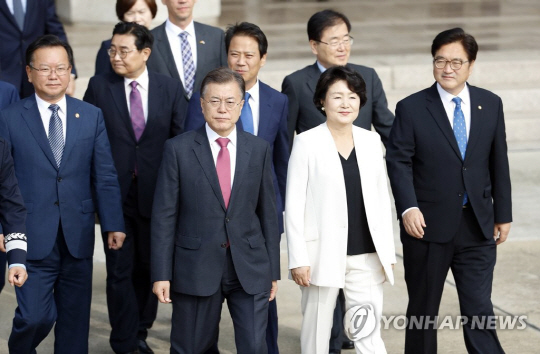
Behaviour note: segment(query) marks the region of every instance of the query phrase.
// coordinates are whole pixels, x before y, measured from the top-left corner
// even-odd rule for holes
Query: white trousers
[[[376,252],[353,256],[347,256],[344,292],[347,311],[354,306],[369,304],[373,307],[375,316],[375,330],[368,336],[355,341],[356,354],[386,354],[386,349],[382,340],[380,330],[383,302],[383,283],[385,279],[383,267]],[[329,354],[329,342],[333,320],[333,315],[336,304],[339,288],[310,285],[309,287],[300,287],[302,291],[301,308],[302,306],[303,319],[301,331],[301,354]]]

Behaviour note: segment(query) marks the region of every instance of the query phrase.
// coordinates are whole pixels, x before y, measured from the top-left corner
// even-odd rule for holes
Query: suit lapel
[[[229,206],[234,205],[234,200],[238,198],[237,196],[242,188],[242,183],[245,176],[248,165],[250,159],[251,151],[245,138],[244,134],[250,134],[243,132],[237,131],[237,142],[236,163],[232,190],[230,199]]]
[[[257,136],[261,137],[265,135],[269,128],[271,119],[278,116],[273,114],[271,102],[271,96],[267,87],[263,82],[259,82],[259,121],[258,132]]]
[[[75,100],[68,96],[66,96],[66,105],[67,109],[66,118],[66,140],[60,168],[65,167],[65,161],[67,161],[72,150],[74,145],[78,139],[80,128],[82,124],[82,120],[86,118],[84,112],[80,113],[80,104]]]
[[[37,105],[34,94],[25,102],[24,106],[27,110],[22,113],[23,117],[26,123],[34,138],[46,156],[54,167],[58,169],[54,156],[51,149],[39,111]]]
[[[465,158],[466,160],[474,150],[474,146],[480,138],[482,129],[483,115],[481,100],[477,94],[478,92],[475,87],[468,86],[469,90],[471,106],[471,123],[469,136]]]
[[[203,26],[196,22],[194,22],[197,58],[195,80],[195,84],[194,82],[195,87],[200,87],[203,79],[202,75],[201,70],[206,67],[205,62],[205,58],[209,55],[208,50],[208,44],[206,44],[207,40],[207,32]]]
[[[427,104],[427,108],[436,122],[445,137],[459,158],[461,159],[461,154],[455,138],[454,134],[443,105],[439,94],[437,90],[436,83],[431,88],[427,90],[426,96]]]
[[[0,11],[4,12],[4,13],[6,17],[12,24],[17,30],[21,31],[13,15],[9,9],[6,1],[2,1],[0,0]],[[27,3],[27,11],[25,12],[28,12],[28,8],[32,7],[31,6],[31,5]],[[25,27],[26,25],[26,14],[25,16]],[[32,3],[31,0],[30,3]]]
[[[308,76],[306,83],[312,94],[315,92],[316,86],[321,73],[317,65],[317,63],[314,63],[313,65],[309,67]]]
[[[217,174],[216,167],[214,163],[212,152],[207,138],[205,126],[202,126],[197,132],[194,139],[194,146],[193,150],[201,166],[201,167],[211,186],[224,211],[226,211],[226,209]]]
[[[123,121],[123,123],[126,127],[127,132],[134,141],[136,141],[127,104],[125,87],[124,86],[124,78],[117,75],[112,75],[111,78],[109,87],[111,95],[119,113],[120,113],[118,118]]]
[[[142,135],[141,134],[140,140],[144,139],[149,133],[153,127],[156,123],[156,119],[158,119],[160,110],[162,106],[162,99],[164,96],[162,92],[161,84],[156,78],[153,72],[148,72],[149,77],[148,98],[148,114],[145,128]]]
[[[168,39],[164,23],[156,28],[155,39],[155,43],[154,47],[161,55],[165,62],[167,68],[171,77],[180,80],[180,77],[176,66],[171,48]]]

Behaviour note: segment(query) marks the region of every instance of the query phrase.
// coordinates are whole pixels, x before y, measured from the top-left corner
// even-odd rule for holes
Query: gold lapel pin
[[[76,113],[75,116],[77,118],[81,117],[80,116],[79,113]]]
[[[201,44],[205,44],[205,41],[204,40],[200,40],[199,43]]]
[[[481,110],[482,108],[482,106],[478,106],[478,109]]]

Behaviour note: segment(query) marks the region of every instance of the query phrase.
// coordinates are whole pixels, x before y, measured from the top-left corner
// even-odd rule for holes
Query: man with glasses
[[[361,74],[366,83],[367,91],[367,103],[360,111],[358,117],[353,123],[358,126],[370,130],[372,125],[380,135],[383,143],[386,143],[394,117],[387,107],[387,100],[380,80],[374,69],[359,65],[348,63],[354,37],[350,36],[351,25],[347,17],[343,14],[333,10],[325,10],[316,13],[309,19],[307,27],[308,38],[312,53],[316,56],[316,62],[287,76],[282,83],[282,92],[288,96],[289,100],[288,129],[291,148],[295,132],[299,134],[326,121],[325,116],[317,110],[313,102],[313,96],[317,82],[322,72],[332,66],[340,65],[349,67]]]
[[[507,240],[512,220],[511,189],[502,100],[492,92],[467,84],[475,63],[478,47],[475,38],[458,27],[438,33],[432,44],[434,85],[410,96],[399,102],[396,109],[396,116],[387,147],[387,165],[398,216],[401,222],[401,239],[403,246],[405,276],[409,298],[407,311],[408,323],[422,323],[417,326],[406,326],[405,354],[437,354],[437,318],[444,285],[448,270],[452,269],[459,299],[466,348],[469,353],[504,354],[493,325],[495,319],[491,299],[493,272],[496,261],[497,246]]]
[[[139,24],[120,22],[114,27],[111,45],[108,51],[113,72],[92,77],[83,100],[102,109],[122,194],[124,220],[126,227],[126,238],[121,250],[105,249],[107,268],[107,302],[111,327],[110,344],[115,353],[135,353],[137,349],[141,354],[154,353],[146,342],[148,331],[152,326],[157,314],[157,299],[152,293],[150,275],[150,230],[153,196],[164,144],[166,140],[182,132],[186,102],[183,96],[183,90],[179,81],[147,70],[146,64],[152,52],[153,36],[147,28]]]
[[[239,354],[267,353],[266,334],[269,301],[273,300],[277,291],[277,281],[280,277],[279,231],[272,174],[272,151],[268,143],[260,138],[236,128],[244,102],[245,85],[242,76],[228,68],[219,68],[209,72],[202,83],[200,102],[206,124],[197,130],[187,132],[166,142],[156,188],[152,218],[151,260],[154,292],[162,303],[172,303],[171,353],[178,354],[205,353],[217,340],[222,303],[225,298],[234,324],[236,348]]]
[[[99,216],[102,231],[107,233],[106,242],[110,248],[119,249],[125,239],[120,190],[101,110],[82,101],[66,96],[73,60],[72,47],[54,35],[45,35],[30,44],[26,54],[26,76],[35,88],[35,94],[12,105],[0,112],[0,134],[11,146],[17,180],[27,210],[26,229],[28,248],[26,264],[28,279],[23,287],[15,289],[18,303],[8,344],[10,353],[32,353],[54,326],[55,335],[54,352],[58,354],[88,353],[93,258],[95,234],[95,211]]]

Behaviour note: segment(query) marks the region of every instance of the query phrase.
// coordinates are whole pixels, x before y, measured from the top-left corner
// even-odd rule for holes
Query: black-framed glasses
[[[337,48],[341,45],[343,44],[343,46],[347,47],[352,45],[353,43],[354,38],[352,36],[348,35],[347,35],[340,41],[336,39],[333,39],[333,40],[329,42],[317,41],[318,42],[327,45],[332,48]]]
[[[230,111],[237,107],[243,100],[239,101],[241,102],[236,102],[235,100],[231,99],[222,100],[213,98],[209,100],[207,100],[201,97],[202,100],[207,103],[214,108],[218,108],[221,107],[222,103],[224,104],[227,111]]]
[[[443,58],[435,58],[433,62],[436,68],[441,69],[445,68],[448,62],[449,64],[450,62],[450,68],[453,70],[459,70],[462,66],[464,63],[468,63],[470,61],[463,61],[459,59],[447,60]]]
[[[30,68],[38,72],[38,75],[43,76],[48,76],[52,74],[53,72],[58,76],[63,76],[70,72],[70,66],[66,67],[49,68],[49,67],[36,68],[31,65],[29,65]]]
[[[125,50],[117,51],[116,49],[110,48],[107,51],[108,55],[112,58],[113,58],[118,54],[121,59],[125,59],[129,53],[134,51],[137,49]]]

